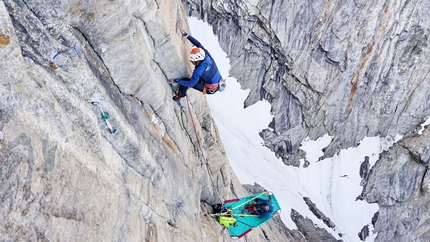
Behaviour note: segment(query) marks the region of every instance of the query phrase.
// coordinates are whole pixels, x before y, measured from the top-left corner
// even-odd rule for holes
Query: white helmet
[[[205,59],[205,54],[204,50],[200,48],[195,47],[191,49],[189,58],[191,62],[192,61],[201,61]]]

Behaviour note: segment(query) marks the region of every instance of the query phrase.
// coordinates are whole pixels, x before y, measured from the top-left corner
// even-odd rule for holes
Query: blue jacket
[[[261,218],[265,218],[270,217],[274,209],[272,203],[268,201],[257,201],[257,211],[254,212],[255,215],[259,215]],[[268,211],[264,210],[263,206],[269,206],[269,210]]]
[[[207,84],[214,84],[219,83],[220,79],[221,79],[221,75],[214,60],[208,51],[203,47],[201,43],[194,38],[188,34],[187,39],[197,47],[203,49],[205,52],[205,58],[200,64],[196,66],[191,77],[189,81],[179,79],[175,81],[183,86],[192,87],[196,85],[200,81]]]

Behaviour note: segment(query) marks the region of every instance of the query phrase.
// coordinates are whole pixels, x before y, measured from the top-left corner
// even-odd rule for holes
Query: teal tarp
[[[237,226],[232,226],[228,227],[231,237],[242,237],[247,233],[253,228],[257,227],[271,219],[280,211],[280,207],[276,198],[273,194],[267,192],[263,192],[265,193],[256,194],[238,199],[234,199],[226,201],[223,207],[226,208],[237,221]],[[255,215],[250,215],[248,210],[245,208],[247,204],[252,204],[256,199],[270,200],[273,206],[272,216],[265,218],[261,218]]]

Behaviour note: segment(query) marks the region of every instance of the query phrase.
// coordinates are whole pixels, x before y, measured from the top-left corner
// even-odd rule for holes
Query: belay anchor
[[[110,134],[114,134],[117,131],[115,127],[112,126],[108,120],[109,119],[109,115],[108,113],[103,111],[99,104],[99,102],[94,102],[96,101],[90,103],[93,104],[91,105],[98,107],[101,113],[101,119],[105,121],[109,129],[110,133]]]

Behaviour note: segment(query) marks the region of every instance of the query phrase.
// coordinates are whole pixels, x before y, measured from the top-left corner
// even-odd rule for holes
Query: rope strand
[[[202,146],[199,139],[197,131],[192,114],[190,106],[190,102],[188,96],[189,95],[186,95],[186,99],[188,107],[189,112],[193,126],[197,141],[204,163],[206,166],[212,185],[213,188],[221,204],[223,204],[223,200],[221,198],[217,189],[216,189],[214,181],[211,173],[209,167],[207,160],[204,155]]]

